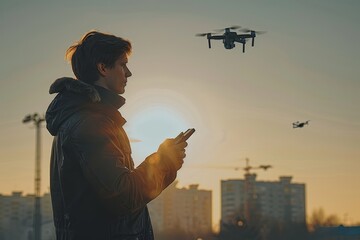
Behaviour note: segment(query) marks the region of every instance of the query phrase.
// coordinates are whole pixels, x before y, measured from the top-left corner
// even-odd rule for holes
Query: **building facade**
[[[157,198],[148,204],[153,226],[155,232],[174,231],[183,231],[189,234],[198,234],[211,232],[212,226],[212,192],[208,190],[200,190],[196,184],[190,186],[186,188],[176,188],[176,182],[171,185]],[[12,192],[12,195],[4,195],[0,194],[0,240],[25,240],[32,239],[33,229],[34,209],[35,199],[34,195],[25,195],[21,192]],[[53,222],[51,199],[50,194],[46,193],[41,198],[41,231],[43,240],[51,240],[55,239],[55,232]]]
[[[279,181],[256,181],[256,174],[245,174],[245,179],[223,180],[221,182],[221,221],[227,224],[236,223],[243,220],[247,222],[259,222],[259,220],[267,220],[276,221],[280,223],[286,223],[305,224],[306,219],[305,198],[305,184],[295,183],[291,183],[292,177],[286,176],[280,177]]]
[[[176,186],[177,182],[173,182],[166,190],[162,192],[160,196],[148,204],[153,226],[155,232],[160,232],[178,230],[190,233],[198,234],[201,233],[209,233],[212,229],[212,191],[208,190],[200,190],[197,184],[190,185],[188,188],[177,188]]]
[[[12,192],[12,195],[4,195],[0,194],[0,240],[11,240],[15,239],[20,240],[26,240],[30,239],[33,231],[34,205],[35,204],[34,195],[23,195],[22,192]],[[52,211],[50,194],[47,193],[42,196],[41,201],[42,227],[42,239],[46,240],[50,239],[54,239],[54,230],[52,216]]]

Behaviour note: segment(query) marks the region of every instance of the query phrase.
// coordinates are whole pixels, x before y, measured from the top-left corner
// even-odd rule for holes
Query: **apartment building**
[[[292,223],[298,223],[302,224],[306,222],[305,199],[305,184],[291,182],[292,178],[291,176],[281,176],[278,181],[256,181],[256,174],[245,174],[245,179],[221,180],[221,218],[224,223],[233,223],[242,219],[249,221],[257,221],[260,219],[267,219],[276,220],[277,222]]]
[[[212,226],[212,191],[199,189],[199,185],[193,184],[185,188],[177,188],[176,186],[177,182],[174,182],[156,199],[149,203],[149,210],[151,215],[153,226],[155,231],[171,231],[175,229],[184,231],[190,233],[204,233],[211,232]]]
[[[34,207],[35,200],[34,199],[34,195],[23,195],[22,192],[15,192],[17,191],[11,193],[11,195],[6,195],[0,194],[0,240],[11,240],[15,239],[20,240],[27,240],[32,233],[33,229]],[[52,211],[50,194],[47,193],[42,196],[41,201],[42,223],[42,239],[55,239],[51,237],[54,236],[54,230],[52,216]]]

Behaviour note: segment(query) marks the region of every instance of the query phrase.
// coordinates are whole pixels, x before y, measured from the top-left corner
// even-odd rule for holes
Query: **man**
[[[182,166],[185,153],[186,142],[177,143],[177,139],[167,139],[161,144],[156,152],[146,158],[139,166],[135,168],[131,155],[130,143],[123,127],[126,122],[118,110],[125,102],[124,98],[119,95],[124,93],[128,78],[132,75],[127,66],[128,57],[131,52],[131,43],[119,37],[95,31],[90,31],[80,41],[69,48],[66,53],[66,57],[71,61],[73,71],[77,79],[64,77],[56,80],[51,86],[49,92],[58,94],[50,104],[46,113],[47,128],[54,137],[51,156],[50,177],[50,184],[54,218],[57,239],[85,240],[128,239],[150,240],[154,238],[149,213],[146,205],[160,194],[169,184],[175,180],[177,172]]]

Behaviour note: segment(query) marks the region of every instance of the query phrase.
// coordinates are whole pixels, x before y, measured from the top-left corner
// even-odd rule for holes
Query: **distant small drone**
[[[245,28],[242,29],[241,28],[241,26],[232,26],[224,29],[222,29],[214,30],[218,32],[223,31],[224,31],[224,33],[220,35],[211,35],[216,33],[201,33],[194,35],[197,36],[207,36],[209,49],[210,47],[211,49],[211,40],[223,40],[223,42],[225,49],[231,49],[235,47],[235,42],[239,42],[239,43],[243,44],[243,52],[245,52],[245,45],[248,39],[251,38],[252,40],[252,48],[254,45],[254,40],[258,33],[259,34],[265,33],[265,31],[257,31]],[[239,34],[230,30],[240,29],[241,29],[241,30],[238,31],[248,34]]]
[[[304,122],[300,122],[298,121],[293,123],[293,128],[302,128],[306,125],[308,125],[310,120],[308,120]]]

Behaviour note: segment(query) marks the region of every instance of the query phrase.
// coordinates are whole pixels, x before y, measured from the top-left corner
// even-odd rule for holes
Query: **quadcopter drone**
[[[304,122],[300,122],[298,121],[293,123],[293,128],[301,128],[305,126],[306,125],[308,125],[310,120]]]
[[[248,39],[252,38],[252,48],[254,45],[254,40],[258,33],[259,34],[266,33],[263,31],[257,31],[245,28],[241,29],[241,27],[239,26],[233,26],[223,29],[214,30],[218,32],[220,31],[224,31],[224,33],[220,35],[212,35],[216,33],[201,33],[194,35],[197,36],[206,36],[208,40],[208,45],[210,49],[211,47],[211,40],[222,40],[224,45],[225,49],[231,49],[235,47],[235,42],[241,43],[243,46],[243,52],[245,52],[245,45]],[[239,31],[247,34],[239,34],[236,32],[230,30],[236,30],[234,29],[240,29]]]

